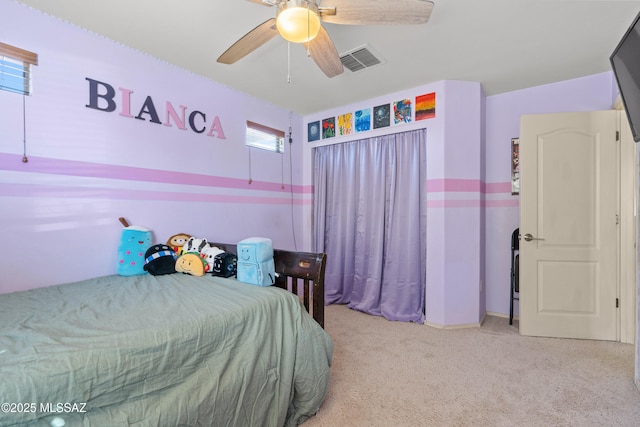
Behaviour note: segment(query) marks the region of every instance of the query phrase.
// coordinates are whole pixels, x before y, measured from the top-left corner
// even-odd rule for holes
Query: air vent
[[[341,54],[340,59],[345,68],[349,69],[350,71],[355,72],[374,67],[383,64],[385,61],[380,58],[369,46],[365,45],[357,48],[345,53]]]

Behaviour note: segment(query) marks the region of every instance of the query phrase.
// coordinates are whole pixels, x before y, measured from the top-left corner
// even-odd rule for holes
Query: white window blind
[[[262,125],[251,121],[247,121],[246,136],[246,145],[253,147],[267,150],[278,153],[284,153],[284,142],[285,132]]]
[[[38,59],[37,54],[0,42],[0,89],[26,95],[31,94],[31,86],[30,65],[37,65]]]

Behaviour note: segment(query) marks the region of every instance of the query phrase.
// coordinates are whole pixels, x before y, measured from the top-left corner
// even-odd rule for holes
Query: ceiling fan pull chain
[[[26,108],[25,106],[26,94],[23,94],[23,155],[22,160],[23,164],[28,162],[27,152],[26,131]]]

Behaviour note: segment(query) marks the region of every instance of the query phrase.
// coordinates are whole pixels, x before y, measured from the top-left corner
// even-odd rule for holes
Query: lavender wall
[[[301,118],[291,114],[294,136],[299,136],[283,156],[251,149],[251,173],[249,169],[249,151],[244,145],[244,121],[251,120],[282,129],[289,129],[290,113],[11,1],[5,3],[0,20],[0,40],[39,53],[40,64],[34,68],[34,95],[26,98],[28,163],[22,163],[22,97],[0,91],[0,230],[11,248],[0,261],[4,279],[0,279],[0,293],[115,273],[115,255],[121,227],[116,218],[123,215],[132,223],[151,228],[158,242],[179,231],[230,242],[252,235],[267,235],[281,248],[311,250],[312,210],[312,153],[315,146],[423,127],[427,128],[428,205],[427,322],[436,325],[477,324],[486,312],[508,315],[510,233],[519,222],[518,197],[510,195],[510,140],[519,134],[520,114],[610,109],[616,93],[611,72],[484,98],[479,83],[448,81],[429,84]],[[308,144],[306,123],[435,91],[437,117]],[[147,96],[151,97],[162,122],[166,121],[167,101],[177,110],[200,111],[207,115],[205,134],[179,128],[174,119],[168,126],[126,116],[120,97],[117,110],[110,113],[85,107],[89,100],[88,78],[110,83],[120,96],[129,88],[132,115],[139,113]],[[206,135],[214,117],[218,116],[225,138]]]
[[[0,231],[6,244],[6,256],[0,257],[0,293],[15,291],[115,273],[117,247],[122,228],[117,218],[123,216],[131,223],[152,229],[155,242],[165,242],[169,236],[182,232],[219,241],[235,242],[249,236],[272,237],[275,247],[308,250],[309,235],[305,220],[311,213],[312,187],[303,175],[305,148],[298,140],[281,155],[261,150],[250,150],[243,144],[246,119],[284,130],[292,124],[295,135],[302,135],[301,117],[208,80],[14,2],[4,2],[0,20],[0,41],[38,53],[40,63],[33,68],[33,95],[26,98],[28,164],[22,162],[23,142],[22,96],[0,90]],[[90,84],[88,78],[108,83],[114,88],[117,107],[113,112],[102,111],[109,103],[100,99],[100,109],[90,108]],[[186,117],[196,111],[193,128],[166,114],[171,107],[180,115],[184,107]],[[153,123],[151,109],[156,108],[160,123]],[[106,93],[106,86],[99,86],[99,93]]]

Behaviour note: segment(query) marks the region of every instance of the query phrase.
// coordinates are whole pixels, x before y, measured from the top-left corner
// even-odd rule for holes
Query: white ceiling
[[[548,0],[437,0],[430,21],[421,25],[391,26],[351,26],[324,24],[340,54],[366,44],[386,61],[384,65],[355,73],[348,70],[330,80],[320,71],[301,45],[290,45],[290,73],[287,59],[288,44],[279,36],[233,65],[218,64],[215,59],[234,42],[254,27],[275,15],[275,9],[242,0],[19,0],[20,2],[220,83],[302,115],[309,114],[441,80],[460,80],[481,82],[486,96],[597,73],[610,70],[609,56],[640,9],[640,1]],[[330,6],[331,0],[322,0],[321,4]]]

